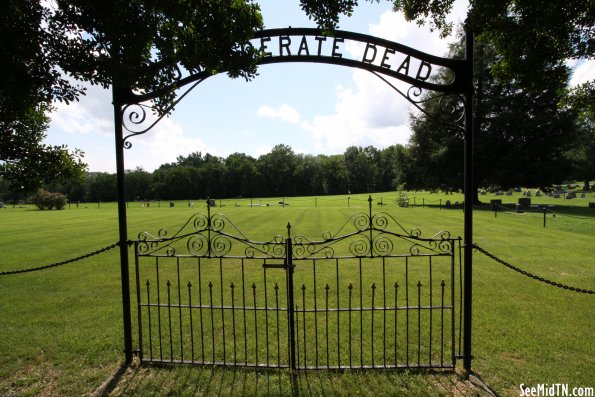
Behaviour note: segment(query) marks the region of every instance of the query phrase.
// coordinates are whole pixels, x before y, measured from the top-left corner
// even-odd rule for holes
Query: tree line
[[[343,154],[331,155],[296,154],[288,145],[278,144],[268,153],[255,158],[243,153],[234,153],[225,158],[197,152],[184,156],[179,156],[175,162],[164,164],[151,173],[139,168],[126,172],[126,201],[213,198],[305,196],[310,195],[327,195],[385,191],[394,190],[403,180],[407,148],[401,145],[394,145],[381,150],[371,147],[348,147]],[[47,190],[60,192],[68,196],[71,202],[98,202],[117,201],[116,174],[92,172],[87,174],[83,182],[46,185]],[[0,183],[0,196],[7,200],[22,199],[18,191],[11,191],[6,183]]]

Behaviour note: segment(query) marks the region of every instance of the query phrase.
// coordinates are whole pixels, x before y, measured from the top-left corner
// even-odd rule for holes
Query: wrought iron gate
[[[251,241],[222,214],[196,214],[171,237],[163,229],[155,236],[143,232],[135,243],[135,258],[139,355],[143,362],[207,364],[301,369],[417,367],[422,368],[453,368],[460,353],[462,295],[461,291],[460,238],[451,238],[447,231],[425,239],[418,229],[407,230],[386,212],[372,213],[372,201],[370,197],[368,213],[354,213],[335,234],[325,233],[319,242],[291,234],[292,228],[288,223],[286,236],[278,235],[268,242]]]

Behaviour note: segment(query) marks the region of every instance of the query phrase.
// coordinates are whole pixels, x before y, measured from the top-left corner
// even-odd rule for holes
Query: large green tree
[[[591,58],[595,52],[595,8],[592,1],[578,0],[553,1],[533,0],[469,0],[469,9],[467,17],[467,27],[475,33],[477,41],[487,43],[494,47],[499,56],[491,66],[492,70],[505,78],[522,78],[528,83],[539,83],[539,72],[545,66],[558,64],[569,58]],[[444,36],[449,35],[453,27],[447,18],[453,7],[455,0],[386,0],[391,2],[395,11],[403,12],[406,19],[420,24],[429,23],[431,28],[438,30]],[[333,29],[338,26],[340,14],[351,15],[358,4],[358,0],[301,0],[303,10],[325,29]],[[380,2],[380,0],[366,0],[372,2]]]
[[[133,92],[157,93],[153,108],[157,111],[166,111],[176,96],[176,82],[187,73],[205,72],[210,73],[226,72],[232,77],[242,77],[249,79],[255,76],[259,51],[248,44],[255,31],[262,28],[262,19],[258,5],[246,0],[207,1],[199,0],[107,0],[103,1],[85,0],[56,0],[57,7],[48,20],[48,32],[63,39],[64,49],[56,64],[74,78],[107,87],[114,85],[121,95],[129,95]]]
[[[74,100],[81,91],[78,87],[71,85],[56,66],[56,59],[60,54],[58,42],[43,26],[51,11],[36,0],[9,0],[3,4],[3,11],[0,15],[0,55],[3,65],[0,75],[0,172],[13,188],[25,191],[34,191],[44,183],[55,182],[63,183],[69,180],[76,181],[82,178],[86,166],[82,160],[83,155],[79,150],[69,151],[66,147],[43,144],[49,122],[48,114],[52,109],[52,101],[57,100],[68,102]]]
[[[547,83],[538,89],[534,86],[526,87],[518,81],[509,81],[490,71],[489,66],[499,59],[497,50],[489,44],[481,44],[475,59],[476,98],[475,159],[474,173],[476,186],[510,188],[516,186],[537,186],[546,187],[553,183],[558,183],[569,175],[571,167],[564,153],[576,142],[576,114],[572,108],[559,108],[568,78],[568,69],[562,65],[551,67],[543,71],[542,78]],[[415,162],[413,172],[418,174],[416,180],[417,187],[438,188],[443,184],[448,188],[462,188],[463,130],[455,120],[462,110],[462,105],[453,98],[444,97],[440,100],[429,100],[424,106],[425,114],[413,115],[410,120],[413,133],[411,140],[412,156]],[[461,57],[463,50],[462,41],[453,47],[452,57]],[[446,71],[438,78],[447,82],[450,77]],[[444,112],[450,108],[458,109],[454,113]]]
[[[71,153],[63,148],[50,147],[42,144],[47,123],[47,115],[52,109],[53,101],[71,102],[84,93],[84,88],[71,81],[82,81],[107,87],[114,86],[118,97],[125,100],[133,94],[154,93],[153,109],[159,113],[170,111],[175,101],[177,82],[189,73],[203,72],[207,74],[225,71],[231,76],[249,79],[256,75],[256,66],[259,55],[258,50],[247,44],[257,30],[263,27],[258,5],[246,0],[207,1],[199,0],[104,0],[58,0],[51,2],[36,0],[7,0],[0,15],[0,54],[4,67],[0,77],[0,161],[6,178],[24,185],[48,178],[82,174],[84,170],[80,152]]]
[[[568,108],[575,109],[578,113],[577,128],[578,126],[578,138],[567,153],[569,159],[573,166],[573,176],[579,180],[584,181],[584,190],[591,190],[590,181],[595,180],[595,82],[591,81],[579,85],[568,91],[566,96],[561,103],[562,108]]]

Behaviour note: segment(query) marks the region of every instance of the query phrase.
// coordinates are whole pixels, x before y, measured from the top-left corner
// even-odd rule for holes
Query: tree
[[[378,166],[380,158],[380,153],[376,148],[369,146],[364,148],[352,146],[347,148],[344,154],[349,181],[349,191],[352,193],[372,192],[377,191],[379,173]]]
[[[139,167],[134,170],[127,172],[126,177],[126,193],[127,195],[126,200],[129,201],[142,200],[146,200],[150,198],[150,189],[152,178],[151,174],[143,169],[142,167]]]
[[[41,143],[45,138],[49,122],[45,106],[41,105],[37,108],[31,108],[23,111],[19,118],[10,119],[9,111],[2,111],[0,122],[0,172],[10,184],[12,189],[28,192],[34,192],[44,184],[51,182],[61,183],[82,181],[87,165],[82,161],[83,153],[78,150],[70,153],[66,146],[52,146]]]
[[[324,169],[325,193],[331,195],[346,194],[348,191],[348,174],[344,155],[340,154],[338,155],[332,155],[325,158],[323,167]]]
[[[584,190],[590,191],[590,181],[595,179],[595,82],[589,81],[576,87],[568,92],[561,104],[563,108],[569,108],[578,110],[578,138],[567,153],[569,159],[573,166],[573,176],[578,179],[584,181]]]
[[[254,185],[256,178],[256,160],[252,157],[242,153],[233,153],[225,159],[225,170],[224,181],[227,188],[226,197],[251,197],[255,194]]]
[[[0,112],[3,120],[19,121],[23,115],[26,121],[32,110],[38,110],[42,114],[50,110],[49,105],[55,100],[70,102],[83,92],[81,87],[72,85],[56,66],[65,43],[63,38],[54,36],[47,30],[47,25],[51,12],[50,8],[38,0],[8,0],[3,3],[3,11],[0,15],[0,52],[3,63],[3,71],[0,75]]]
[[[176,96],[175,90],[182,75],[203,72],[207,75],[225,71],[232,77],[253,78],[256,74],[256,65],[260,55],[257,49],[247,44],[256,30],[263,28],[262,19],[258,5],[246,0],[213,1],[191,0],[162,1],[158,0],[108,0],[99,2],[91,0],[56,0],[56,10],[47,18],[48,30],[53,36],[60,37],[65,48],[55,63],[74,78],[107,87],[114,85],[118,94],[124,98],[132,96],[132,92],[155,93],[154,110],[161,113],[170,111]]]
[[[595,51],[594,29],[595,23],[595,8],[590,1],[578,0],[552,1],[532,0],[470,0],[466,24],[468,29],[474,32],[478,42],[491,45],[500,56],[491,66],[491,70],[503,79],[522,79],[527,84],[539,84],[540,80],[538,73],[546,67],[560,64],[569,58],[590,58]],[[407,20],[422,24],[429,22],[431,28],[439,31],[444,38],[451,33],[453,25],[446,20],[454,5],[454,0],[391,0],[395,11],[402,11]],[[352,15],[358,0],[301,0],[302,9],[324,29],[331,30],[337,28],[340,14]],[[367,0],[372,2],[380,0]]]
[[[296,157],[296,165],[293,176],[294,186],[294,194],[302,196],[304,195],[311,196],[325,194],[325,182],[324,171],[323,156],[318,156],[298,154]]]
[[[71,102],[84,93],[84,88],[70,81],[77,80],[109,87],[113,85],[120,100],[129,100],[134,92],[142,94],[154,92],[153,109],[160,114],[171,111],[176,95],[175,90],[180,79],[190,73],[210,74],[225,71],[232,77],[253,78],[256,74],[256,65],[260,53],[247,43],[263,25],[258,5],[246,0],[213,1],[191,0],[174,0],[165,2],[157,0],[58,0],[51,2],[36,0],[8,0],[0,17],[0,56],[3,60],[3,71],[0,75],[0,162],[8,164],[3,171],[7,180],[12,180],[28,189],[34,189],[49,177],[81,176],[85,168],[80,150],[70,154],[64,147],[50,147],[42,144],[47,117],[53,101]]]
[[[116,174],[102,173],[90,173],[87,178],[88,190],[88,194],[87,201],[92,202],[111,202],[117,200],[116,178]]]
[[[295,186],[293,182],[293,177],[296,166],[296,156],[291,147],[283,144],[279,144],[274,146],[270,153],[260,156],[257,163],[257,169],[259,176],[261,191],[267,191],[274,196],[290,196],[294,195],[294,190]]]
[[[540,88],[527,88],[517,81],[507,81],[490,72],[486,66],[494,63],[499,58],[496,49],[488,44],[481,46],[475,59],[476,87],[475,185],[508,188],[516,186],[535,186],[546,187],[567,177],[570,169],[564,154],[576,139],[575,114],[571,109],[560,109],[559,104],[568,79],[568,69],[562,66],[550,66],[541,77],[548,82]],[[448,188],[462,188],[462,129],[456,124],[456,117],[462,110],[456,98],[445,97],[440,100],[429,100],[424,107],[426,114],[413,115],[410,120],[413,133],[411,141],[412,156],[415,162],[413,172],[418,173],[417,187],[436,188],[445,183]],[[453,49],[451,56],[462,57],[463,45],[463,39]],[[438,77],[446,81],[450,78],[446,71]],[[445,112],[445,108],[459,109],[454,113]]]
[[[49,120],[47,115],[52,109],[51,104],[53,100],[72,101],[81,92],[80,88],[71,85],[55,66],[55,59],[60,53],[57,39],[51,35],[43,26],[51,11],[36,0],[8,0],[3,6],[3,11],[0,16],[0,57],[3,61],[3,71],[0,75],[0,171],[13,188],[27,192],[34,192],[45,183],[52,182],[81,181],[87,165],[82,162],[83,153],[77,150],[70,152],[63,146],[50,146],[42,143],[45,138]]]

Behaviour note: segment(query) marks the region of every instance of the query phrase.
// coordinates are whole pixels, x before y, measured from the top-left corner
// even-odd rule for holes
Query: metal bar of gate
[[[473,166],[474,162],[473,157],[473,134],[474,136],[473,110],[473,31],[466,31],[466,45],[465,54],[467,62],[466,78],[467,80],[465,98],[465,127],[464,152],[464,229],[464,286],[463,290],[464,298],[464,319],[463,364],[464,368],[468,373],[471,372],[472,350],[472,263],[473,254],[472,252],[473,236],[473,202],[475,189],[474,184]]]
[[[289,349],[290,367],[293,371],[296,369],[295,345],[296,341],[295,336],[295,311],[294,294],[293,277],[294,269],[292,257],[292,241],[290,233],[291,225],[288,223],[287,227],[288,231],[288,237],[286,240],[286,255],[285,262],[286,266],[287,284],[288,308]]]

